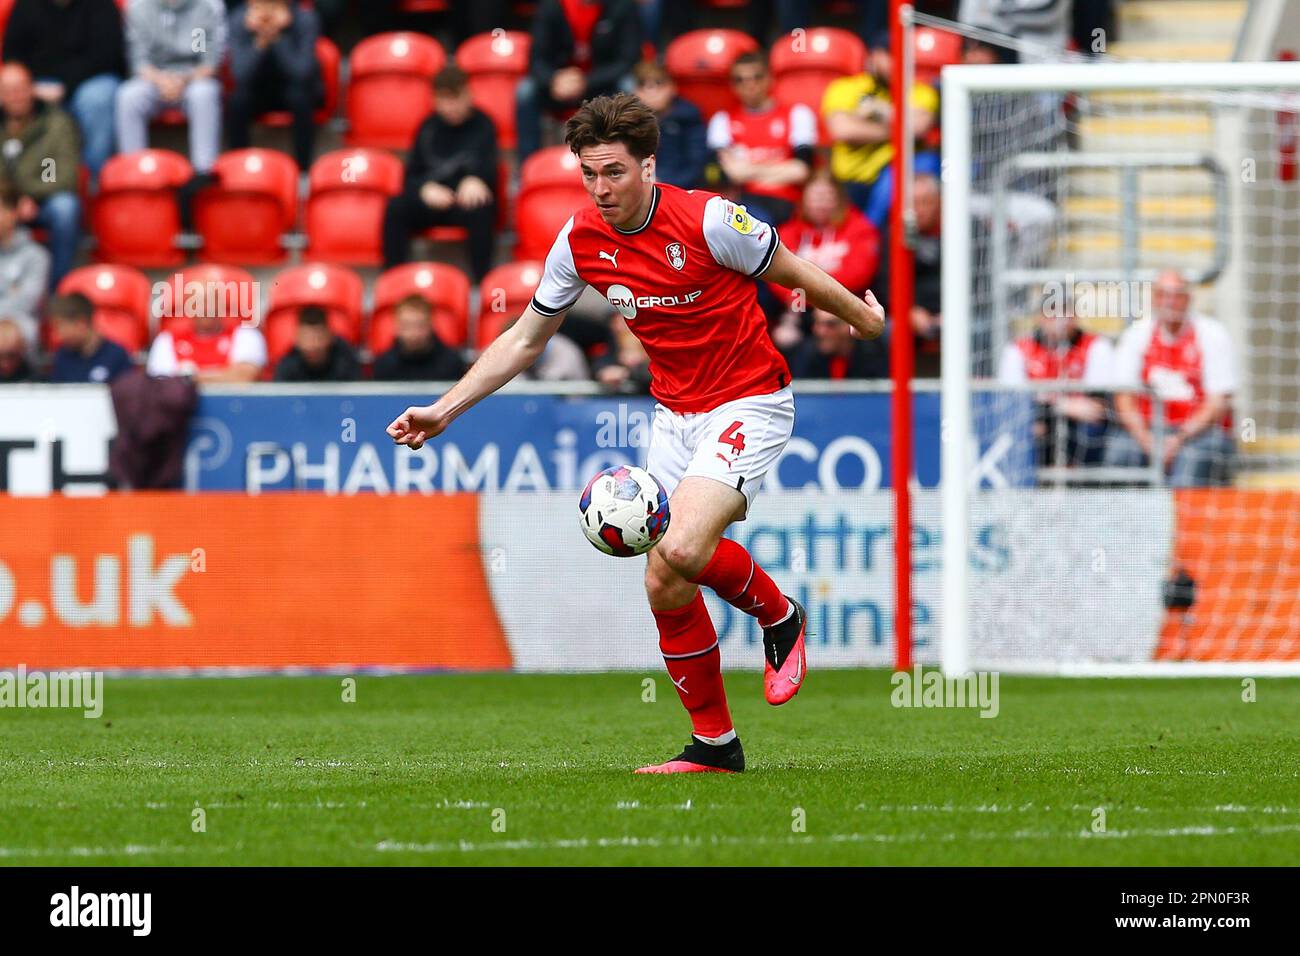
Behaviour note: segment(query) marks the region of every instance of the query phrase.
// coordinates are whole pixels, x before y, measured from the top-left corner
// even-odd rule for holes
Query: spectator
[[[1191,313],[1188,283],[1178,271],[1167,270],[1158,277],[1152,291],[1153,315],[1137,320],[1123,333],[1116,351],[1115,386],[1127,390],[1116,393],[1116,410],[1121,429],[1113,429],[1107,440],[1105,460],[1108,465],[1126,467],[1144,466],[1157,454],[1174,488],[1230,484],[1234,446],[1231,430],[1231,397],[1238,385],[1233,345],[1225,327],[1219,321]],[[1152,401],[1146,389],[1161,400],[1163,443],[1156,448]]]
[[[913,253],[914,267],[914,295],[910,319],[915,338],[915,352],[914,375],[920,378],[934,378],[940,375],[941,290],[941,188],[937,177],[926,174],[916,176],[913,189],[913,203],[917,232]],[[889,246],[884,242],[881,247],[880,263],[872,289],[878,300],[889,309],[890,287]]]
[[[655,180],[688,189],[704,186],[708,152],[705,125],[697,106],[677,96],[677,88],[664,66],[652,61],[643,61],[632,71],[636,84],[636,95],[655,112],[659,122],[660,138],[655,157]]]
[[[890,88],[892,62],[887,31],[874,39],[865,73],[836,79],[827,88],[822,100],[822,112],[831,140],[831,169],[836,178],[845,183],[850,200],[870,217],[877,228],[883,228],[892,202],[892,180],[881,175],[893,161],[892,129],[893,101]],[[924,139],[936,123],[939,103],[937,90],[927,84],[916,82],[912,92],[912,126],[918,143]]]
[[[493,191],[498,172],[497,135],[493,122],[473,105],[466,74],[456,66],[445,67],[434,80],[436,93],[435,110],[419,127],[407,160],[403,191],[388,201],[383,222],[383,248],[386,269],[409,261],[412,235],[436,225],[461,225],[467,230],[471,271],[478,282],[491,270],[495,237],[496,201]]]
[[[1004,347],[998,366],[998,382],[1013,387],[1029,382],[1070,379],[1101,392],[1108,390],[1114,378],[1114,350],[1109,340],[1078,328],[1072,301],[1056,303],[1048,299],[1040,309],[1038,329]],[[1037,466],[1094,464],[1102,461],[1108,409],[1099,394],[1034,392],[1032,396],[1036,408],[1032,428],[1035,445],[1035,458]]]
[[[230,71],[235,82],[227,103],[227,125],[230,148],[237,149],[251,146],[251,127],[256,116],[275,110],[288,110],[292,115],[292,137],[295,160],[305,175],[313,160],[315,136],[314,111],[324,98],[324,87],[315,48],[320,29],[316,11],[288,0],[250,0],[232,13],[230,37]]]
[[[396,341],[392,347],[375,360],[373,372],[377,381],[457,381],[465,371],[465,364],[456,351],[443,343],[434,331],[431,307],[427,300],[414,293],[401,300],[395,308]]]
[[[278,382],[350,382],[360,379],[360,368],[357,358],[350,346],[330,330],[326,310],[315,306],[301,308],[299,313],[294,348],[279,361],[274,372],[274,380]]]
[[[212,169],[218,154],[221,135],[221,85],[217,76],[226,48],[226,13],[222,0],[130,0],[126,9],[127,54],[131,78],[121,85],[116,102],[116,131],[119,150],[128,153],[147,148],[149,122],[166,107],[179,107],[187,115],[190,159],[196,177],[184,190],[187,197],[213,182]]]
[[[12,318],[0,318],[0,384],[12,384],[32,381],[33,377],[31,367],[27,358],[29,347],[23,331]]]
[[[634,394],[648,394],[651,377],[648,357],[640,342],[628,327],[626,321],[620,313],[613,312],[609,319],[609,327],[613,346],[593,361],[593,369],[596,380],[608,390]]]
[[[107,383],[134,366],[131,358],[122,346],[101,336],[95,328],[93,320],[93,305],[87,297],[79,293],[55,297],[50,304],[49,315],[52,322],[54,338],[59,345],[53,355],[50,380],[55,383]]]
[[[1073,23],[1073,0],[959,0],[957,18],[961,23],[1016,37],[1027,45],[1019,54],[1020,61],[1028,63],[1055,62],[1063,57]]]
[[[120,10],[114,0],[17,0],[4,31],[3,61],[22,63],[36,79],[35,94],[40,101],[67,109],[80,127],[82,158],[94,181],[114,149],[114,101],[125,70],[124,42]]]
[[[876,379],[889,377],[889,348],[887,335],[870,341],[853,337],[851,326],[832,313],[815,308],[812,313],[812,336],[801,343],[790,358],[791,373],[796,378],[841,380],[848,379]]]
[[[817,118],[805,104],[779,105],[771,97],[771,77],[765,56],[757,51],[740,55],[730,68],[730,81],[741,106],[740,112],[719,111],[709,121],[706,141],[716,160],[716,171],[723,186],[739,191],[733,197],[765,221],[777,226],[789,220],[800,198],[802,187],[811,173],[817,140]]]
[[[4,316],[21,330],[30,349],[36,345],[38,326],[38,307],[46,291],[50,260],[49,253],[31,238],[29,230],[19,224],[22,197],[11,184],[2,184],[0,188],[0,316]]]
[[[816,264],[856,295],[862,295],[877,272],[880,249],[880,237],[875,227],[848,201],[842,185],[826,169],[813,174],[804,190],[799,215],[783,228],[781,237],[786,246],[800,257]],[[794,292],[773,286],[774,293],[789,308]]]
[[[230,325],[221,316],[202,311],[189,322],[178,323],[176,328],[159,332],[148,354],[146,369],[150,376],[189,376],[201,383],[243,383],[255,381],[267,362],[267,350],[262,334],[255,328],[244,324]]]
[[[0,154],[5,179],[21,193],[19,219],[48,230],[51,258],[47,284],[52,291],[72,266],[80,237],[81,205],[78,193],[79,165],[78,133],[73,119],[58,107],[36,100],[28,68],[19,63],[9,63],[0,68],[0,122],[3,126],[3,143]]]
[[[542,116],[546,113],[573,111],[585,99],[631,89],[630,73],[641,57],[641,25],[635,0],[541,0],[533,17],[529,73],[521,80],[516,93],[518,156],[520,164],[541,146]]]

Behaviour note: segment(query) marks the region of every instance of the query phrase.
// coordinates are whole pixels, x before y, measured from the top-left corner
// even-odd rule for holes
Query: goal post
[[[1300,184],[1294,183],[1294,119],[1300,94],[1298,63],[1106,63],[952,66],[942,70],[942,432],[940,508],[943,528],[939,664],[953,677],[975,670],[1082,675],[1300,675]],[[1196,411],[1213,391],[1211,379],[1231,384],[1229,411],[1197,430]],[[1155,319],[1177,309],[1179,275],[1189,297],[1182,339]],[[1139,355],[1142,385],[1121,373]],[[1181,375],[1164,367],[1181,362],[1198,371]],[[1148,328],[1156,347],[1138,348]]]

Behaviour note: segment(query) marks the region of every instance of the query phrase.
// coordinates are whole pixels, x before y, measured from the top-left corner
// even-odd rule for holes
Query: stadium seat
[[[918,82],[933,84],[937,83],[943,66],[960,63],[962,59],[962,38],[957,34],[928,27],[919,27],[914,32],[914,53],[915,77]]]
[[[493,120],[498,132],[500,146],[509,149],[517,145],[515,106],[516,85],[527,72],[531,39],[529,34],[518,31],[494,31],[467,38],[456,52],[456,63],[467,74],[474,103]]]
[[[864,43],[855,35],[843,29],[816,27],[797,34],[793,33],[779,38],[773,46],[770,55],[775,97],[785,104],[802,103],[819,115],[823,95],[827,86],[837,78],[862,72],[867,53]]]
[[[237,326],[248,320],[256,321],[261,311],[259,287],[250,273],[241,267],[207,263],[200,263],[181,268],[165,280],[172,286],[169,291],[170,309],[166,302],[154,302],[151,307],[157,315],[159,331],[175,332],[189,327],[192,313],[187,314],[186,304],[190,301],[195,283],[201,288],[204,306],[212,299],[224,313],[226,328]],[[251,308],[252,316],[241,315],[240,306],[246,302]]]
[[[480,285],[480,308],[477,325],[477,347],[481,350],[498,337],[508,323],[516,319],[530,302],[540,281],[544,264],[541,260],[520,260],[497,267],[486,275]]]
[[[715,29],[689,31],[676,38],[668,46],[665,55],[665,66],[677,85],[680,95],[695,104],[701,111],[706,121],[717,111],[736,106],[737,102],[730,86],[729,73],[732,64],[741,54],[759,49],[757,42],[747,34],[735,30]]]
[[[85,295],[94,306],[93,325],[102,336],[119,344],[129,352],[138,352],[147,346],[150,336],[151,283],[145,274],[130,266],[103,264],[75,268],[60,281],[58,288],[59,295],[78,293]]]
[[[98,240],[97,259],[140,267],[166,267],[180,264],[185,258],[184,251],[176,247],[174,241],[181,228],[175,190],[191,178],[193,169],[186,158],[177,153],[154,148],[112,157],[101,170],[99,195],[94,202],[92,216],[93,230]]]
[[[467,335],[470,281],[460,270],[448,264],[428,262],[406,264],[386,271],[377,278],[374,288],[374,309],[369,328],[368,343],[372,354],[377,356],[391,347],[395,336],[395,307],[398,302],[412,294],[418,294],[432,305],[435,331],[444,344],[456,348],[464,347]]]
[[[329,326],[335,333],[353,345],[359,344],[361,331],[363,286],[361,279],[350,269],[322,262],[311,262],[284,270],[275,277],[268,298],[268,304],[263,329],[272,365],[293,347],[299,309],[313,304],[326,310]]]
[[[339,99],[341,54],[337,46],[328,37],[318,37],[316,44],[316,57],[320,67],[324,90],[324,99],[322,105],[314,112],[314,122],[319,126],[326,124],[335,114]],[[292,123],[292,114],[288,111],[272,111],[260,116],[257,121],[264,125],[276,128],[290,127]]]
[[[296,223],[298,207],[298,167],[292,158],[278,150],[252,148],[227,152],[219,157],[214,168],[220,184],[202,191],[195,199],[195,228],[203,239],[205,257],[220,261],[253,265],[275,264],[284,260],[286,251],[281,242],[282,235],[292,231]]]
[[[345,139],[349,145],[396,149],[408,149],[419,125],[432,110],[434,99],[432,77],[445,66],[446,56],[440,43],[428,36],[410,31],[378,34],[361,41],[351,52],[349,81],[346,96],[346,113],[349,126]]]
[[[7,22],[12,12],[16,0],[0,0],[0,44],[2,44]]]
[[[305,227],[308,239],[306,258],[320,261],[361,265],[378,265],[382,258],[382,223],[387,200],[401,190],[404,172],[402,163],[390,153],[369,149],[338,150],[324,155],[313,163],[309,176],[310,191],[306,206]]]
[[[545,259],[558,232],[569,218],[588,200],[580,175],[578,158],[565,145],[541,149],[528,158],[521,169],[519,195],[516,204],[516,259]]]

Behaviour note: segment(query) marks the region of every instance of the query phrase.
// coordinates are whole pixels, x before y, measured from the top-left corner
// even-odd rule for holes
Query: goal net
[[[943,531],[944,537],[942,664],[951,673],[982,669],[1059,673],[1300,673],[1300,207],[1295,148],[1300,63],[1079,64],[953,67],[943,73],[942,282]]]

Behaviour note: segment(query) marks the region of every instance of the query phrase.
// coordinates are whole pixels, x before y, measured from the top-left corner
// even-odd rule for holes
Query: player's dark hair
[[[299,311],[298,318],[298,322],[300,326],[306,326],[327,327],[328,323],[328,317],[325,309],[319,306],[310,306],[305,306]]]
[[[737,57],[733,62],[730,69],[733,70],[739,66],[756,65],[762,67],[765,73],[768,68],[768,61],[766,56],[763,52],[755,50],[744,53]]]
[[[93,317],[93,303],[83,293],[73,293],[56,296],[51,300],[48,311],[51,318],[58,319],[69,319],[90,322]]]
[[[613,96],[599,96],[584,102],[575,114],[565,123],[565,142],[574,154],[590,146],[617,143],[623,143],[638,163],[657,153],[659,142],[659,126],[654,112],[633,94],[620,93]]]
[[[394,310],[396,312],[405,309],[413,309],[417,310],[427,317],[432,317],[432,307],[427,299],[415,292],[404,297],[396,303]]]
[[[468,75],[454,63],[446,66],[435,75],[433,85],[436,92],[454,96],[459,95],[468,85]]]
[[[0,204],[6,208],[12,210],[16,210],[20,203],[22,195],[16,187],[10,182],[6,181],[0,184]]]

